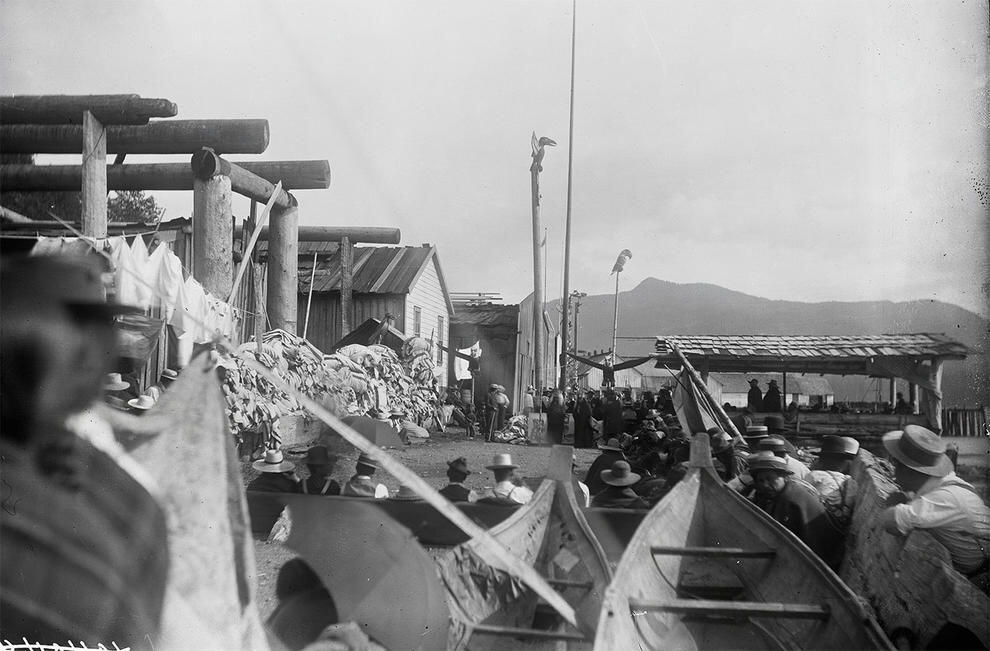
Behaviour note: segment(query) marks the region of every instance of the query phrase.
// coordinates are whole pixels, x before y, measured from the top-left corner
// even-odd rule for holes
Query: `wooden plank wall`
[[[437,363],[436,375],[442,384],[446,375],[446,354],[442,354],[442,359],[438,360],[436,344],[446,345],[449,341],[449,330],[450,316],[433,257],[406,297],[405,324],[403,331],[409,335],[413,335],[414,306],[421,309],[421,337],[434,342],[434,362]],[[442,330],[438,332],[438,316],[443,318],[444,324]]]
[[[346,334],[340,332],[340,291],[314,292],[310,312],[307,339],[320,350],[326,353],[332,352],[332,346]],[[386,312],[397,317],[393,327],[403,332],[405,320],[405,294],[361,294],[355,293],[353,300],[353,327],[357,327],[369,318],[384,319]],[[301,334],[306,313],[307,294],[299,293],[298,300],[299,333]]]

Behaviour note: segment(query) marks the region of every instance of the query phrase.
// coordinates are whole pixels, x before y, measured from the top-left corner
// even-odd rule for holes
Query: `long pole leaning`
[[[698,389],[706,397],[712,408],[717,419],[720,420],[726,431],[735,437],[742,436],[724,410],[713,397],[700,376],[677,345],[667,339],[666,344],[676,355]]]
[[[575,65],[576,23],[576,0],[572,1],[571,69],[570,74],[568,149],[567,184],[565,228],[565,238],[562,305],[561,330],[562,335],[561,344],[559,389],[563,392],[567,386],[568,365],[566,354],[568,350],[570,337],[569,326],[569,297],[570,291],[569,276],[571,245],[571,223],[573,148]],[[576,331],[574,338],[576,340]]]
[[[516,576],[547,602],[567,621],[578,627],[575,611],[547,582],[534,568],[512,554],[487,531],[465,515],[420,476],[406,467],[380,447],[371,442],[309,397],[293,389],[263,365],[245,356],[241,361],[254,370],[276,387],[294,397],[315,417],[330,427],[343,438],[378,463],[380,467],[412,490],[476,542],[481,548],[486,557],[498,561],[506,571]]]
[[[612,357],[611,364],[614,367],[616,363],[617,330],[618,316],[619,284],[619,278],[621,274],[621,271],[616,271],[616,283],[614,301],[613,330],[611,353]]]

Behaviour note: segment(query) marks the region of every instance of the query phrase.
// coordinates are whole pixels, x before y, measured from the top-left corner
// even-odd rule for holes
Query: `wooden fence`
[[[987,423],[990,419],[988,415],[989,408],[983,407],[975,408],[947,408],[942,410],[943,436],[952,436],[973,437],[987,435],[988,431]]]

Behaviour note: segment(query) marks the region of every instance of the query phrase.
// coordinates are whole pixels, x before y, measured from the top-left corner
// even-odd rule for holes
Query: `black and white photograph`
[[[755,0],[751,2],[602,0],[0,0],[0,651],[118,650],[394,651],[903,650],[990,649],[990,2],[986,0]]]

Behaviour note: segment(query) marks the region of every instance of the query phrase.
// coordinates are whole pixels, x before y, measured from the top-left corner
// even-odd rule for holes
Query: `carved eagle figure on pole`
[[[532,155],[533,159],[533,163],[531,167],[531,171],[535,170],[539,172],[543,172],[542,161],[545,154],[544,146],[557,146],[556,142],[550,138],[541,136],[538,140],[534,131],[531,142],[533,151]]]
[[[618,256],[616,261],[611,271],[610,275],[613,274],[620,273],[624,268],[625,263],[631,258],[631,252],[627,249],[623,249]]]

